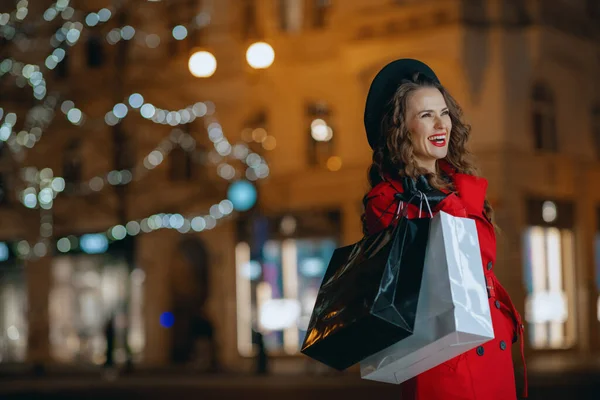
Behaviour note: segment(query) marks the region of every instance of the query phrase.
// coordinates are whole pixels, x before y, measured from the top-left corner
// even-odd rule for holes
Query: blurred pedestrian
[[[113,367],[114,363],[113,357],[115,345],[115,318],[113,314],[111,314],[104,327],[104,333],[106,345],[105,363],[104,364],[105,368],[109,368]]]
[[[253,331],[254,341],[257,347],[256,363],[255,370],[258,375],[264,375],[268,374],[268,355],[266,351],[263,334],[258,331]]]

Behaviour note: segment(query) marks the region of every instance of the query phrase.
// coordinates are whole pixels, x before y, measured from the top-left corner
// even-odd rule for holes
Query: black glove
[[[404,202],[409,202],[417,206],[422,205],[423,210],[427,210],[426,205],[424,201],[419,194],[419,192],[426,196],[431,209],[435,208],[438,204],[448,196],[448,194],[444,193],[438,189],[433,188],[429,183],[427,179],[423,174],[415,180],[409,177],[403,177],[402,179],[403,193],[396,193],[395,198]]]

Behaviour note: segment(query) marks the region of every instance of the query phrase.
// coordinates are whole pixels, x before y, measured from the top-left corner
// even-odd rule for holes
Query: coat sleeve
[[[374,234],[388,227],[392,222],[397,211],[399,201],[394,198],[395,192],[385,190],[381,190],[368,194],[367,201],[365,208],[365,222],[368,234]]]

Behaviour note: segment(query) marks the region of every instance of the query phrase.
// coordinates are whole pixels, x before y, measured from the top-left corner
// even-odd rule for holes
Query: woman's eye
[[[449,115],[449,110],[446,110],[442,112],[442,115]]]
[[[431,113],[423,113],[421,117],[423,118],[430,117],[431,115]]]

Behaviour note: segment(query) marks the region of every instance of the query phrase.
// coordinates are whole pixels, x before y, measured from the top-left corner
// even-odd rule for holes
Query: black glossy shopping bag
[[[367,236],[356,244],[336,249],[331,259],[319,291],[301,351],[306,355],[338,370],[345,369],[405,338],[413,332],[425,257],[430,222],[430,218],[414,219],[401,218],[397,223],[375,234]]]

